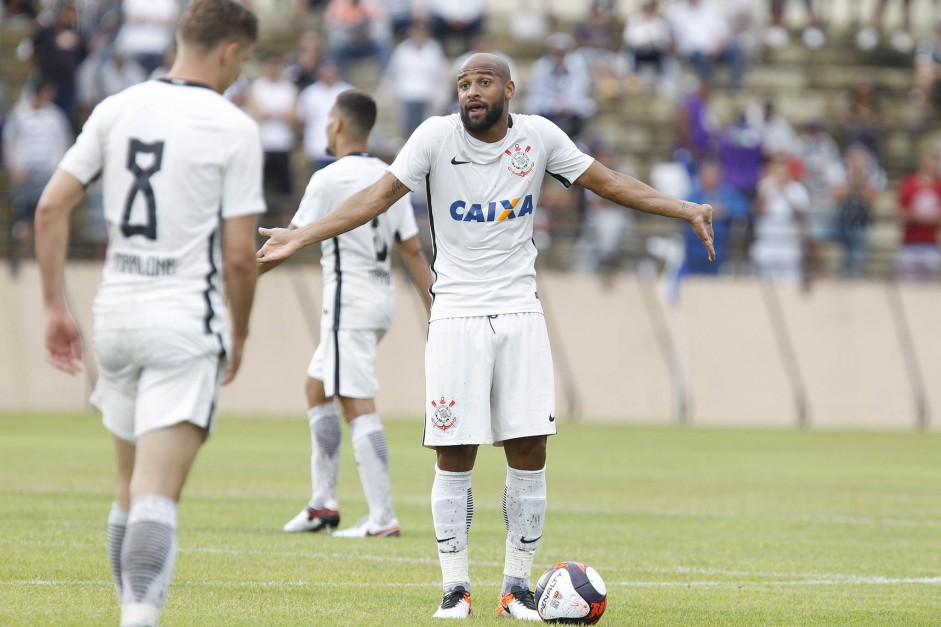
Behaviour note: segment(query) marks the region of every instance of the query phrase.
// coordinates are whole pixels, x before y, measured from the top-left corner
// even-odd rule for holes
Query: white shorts
[[[430,322],[426,351],[426,400],[423,445],[430,447],[455,445],[500,443],[504,440],[556,433],[553,365],[544,314],[539,313],[520,313],[489,316],[440,319]]]
[[[99,377],[90,402],[101,411],[104,425],[118,438],[132,443],[144,433],[183,422],[190,422],[211,432],[216,410],[221,377],[226,364],[220,336],[186,333],[162,328],[112,330],[96,326],[94,335]]]
[[[374,399],[379,388],[375,372],[375,366],[378,344],[385,333],[385,329],[341,329],[335,332],[332,328],[324,327],[321,331],[321,339],[307,370],[307,374],[312,378],[323,382],[326,397],[339,396],[360,399]]]

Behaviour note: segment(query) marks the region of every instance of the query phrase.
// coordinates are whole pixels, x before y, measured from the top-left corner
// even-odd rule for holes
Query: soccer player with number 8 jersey
[[[121,607],[121,625],[156,625],[168,591],[177,548],[177,502],[196,454],[212,430],[220,383],[230,382],[237,373],[248,328],[256,278],[254,231],[256,216],[266,209],[262,189],[262,148],[256,123],[220,94],[236,79],[257,38],[257,17],[236,0],[192,0],[182,15],[177,34],[178,56],[166,79],[144,82],[104,100],[95,109],[43,193],[37,213],[37,251],[47,315],[46,348],[51,364],[74,375],[82,358],[82,339],[64,298],[64,279],[69,217],[91,182],[102,177],[109,239],[102,282],[94,302],[94,342],[100,374],[92,398],[113,438],[118,478],[117,496],[108,519],[108,556]]]

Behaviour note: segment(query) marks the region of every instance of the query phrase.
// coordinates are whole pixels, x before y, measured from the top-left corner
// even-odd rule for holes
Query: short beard
[[[472,132],[484,132],[489,130],[499,121],[503,118],[505,111],[505,102],[501,100],[491,108],[487,110],[486,114],[477,122],[471,121],[466,108],[461,107],[460,112],[460,116],[465,129]]]

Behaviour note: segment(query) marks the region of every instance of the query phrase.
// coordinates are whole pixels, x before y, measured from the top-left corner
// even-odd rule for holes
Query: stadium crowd
[[[694,234],[669,239],[666,248],[652,246],[637,217],[590,194],[547,188],[537,226],[538,244],[547,245],[549,261],[609,278],[620,269],[649,262],[652,249],[679,277],[688,274],[753,274],[791,282],[825,274],[837,253],[839,275],[849,278],[867,275],[870,229],[882,215],[897,223],[897,244],[890,270],[878,271],[908,281],[935,281],[941,271],[937,226],[941,223],[941,185],[937,143],[914,148],[910,163],[888,169],[885,143],[894,123],[876,83],[861,77],[846,91],[844,107],[834,115],[789,118],[763,89],[749,88],[749,75],[775,62],[775,52],[794,46],[816,51],[837,45],[820,2],[802,1],[804,22],[788,24],[788,1],[768,0],[766,8],[742,0],[591,0],[576,24],[563,23],[544,2],[521,0],[505,26],[495,29],[484,0],[294,0],[291,39],[262,43],[248,72],[225,94],[259,121],[264,149],[269,212],[261,221],[282,226],[293,213],[309,175],[333,160],[326,152],[325,119],[338,93],[353,86],[372,92],[393,121],[374,133],[375,152],[390,157],[424,118],[457,110],[447,78],[472,51],[504,52],[522,94],[514,103],[515,110],[547,116],[608,166],[649,175],[653,184],[669,193],[715,205],[717,263],[705,263]],[[4,23],[29,24],[32,32],[15,47],[19,62],[31,65],[31,77],[17,101],[0,103],[7,188],[4,245],[12,260],[30,254],[31,215],[43,185],[90,110],[103,99],[135,83],[164,75],[173,61],[173,27],[187,0],[4,0]],[[912,31],[910,1],[903,1],[899,27],[887,32],[883,17],[889,2],[879,0],[872,15],[858,15],[853,45],[874,64],[885,54],[911,65],[908,102],[924,129],[931,130],[941,107],[941,20],[931,32]],[[620,138],[598,121],[618,119],[619,103],[633,99],[674,110],[672,142],[652,163],[639,163],[619,148]],[[93,192],[82,217],[75,255],[101,256],[105,237],[99,197]],[[717,90],[737,104],[731,114],[714,110]],[[414,194],[419,220],[424,220],[423,194]]]

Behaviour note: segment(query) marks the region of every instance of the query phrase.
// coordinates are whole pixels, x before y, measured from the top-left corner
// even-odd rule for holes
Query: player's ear
[[[516,88],[514,80],[508,80],[505,84],[504,91],[505,89],[505,99],[510,100],[514,97]]]
[[[222,43],[222,47],[220,59],[222,65],[228,66],[237,61],[242,50],[242,46],[239,42],[233,41]]]

